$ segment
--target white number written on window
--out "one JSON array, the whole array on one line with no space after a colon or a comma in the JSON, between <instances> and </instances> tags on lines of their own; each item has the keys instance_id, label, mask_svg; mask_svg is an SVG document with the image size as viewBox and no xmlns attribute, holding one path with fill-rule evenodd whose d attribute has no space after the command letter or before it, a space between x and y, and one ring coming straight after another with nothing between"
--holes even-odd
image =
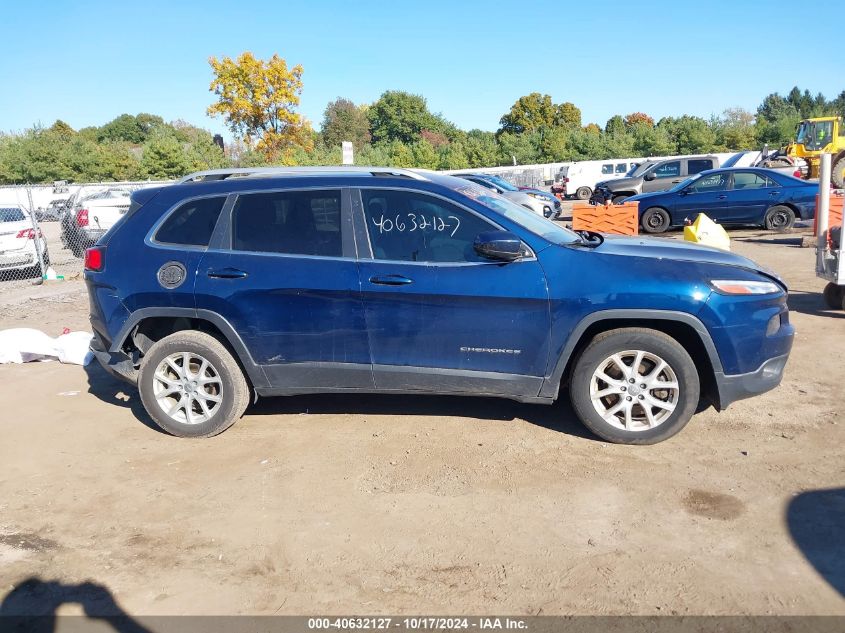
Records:
<instances>
[{"instance_id":1,"label":"white number written on window","mask_svg":"<svg viewBox=\"0 0 845 633\"><path fill-rule=\"evenodd\" d=\"M454 237L460 226L460 219L455 216L448 216L444 219L434 215L430 218L412 213L403 214L399 213L394 217L387 217L383 214L378 218L372 218L373 223L379 230L379 234L388 233L394 231L403 232L424 231L429 230L442 233L449 233L449 237Z\"/></svg>"}]
</instances>

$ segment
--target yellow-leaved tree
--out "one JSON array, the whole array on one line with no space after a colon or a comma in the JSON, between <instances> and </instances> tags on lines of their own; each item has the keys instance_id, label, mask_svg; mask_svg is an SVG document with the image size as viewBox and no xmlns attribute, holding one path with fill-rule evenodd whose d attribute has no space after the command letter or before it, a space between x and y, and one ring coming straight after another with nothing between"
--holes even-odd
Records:
<instances>
[{"instance_id":1,"label":"yellow-leaved tree","mask_svg":"<svg viewBox=\"0 0 845 633\"><path fill-rule=\"evenodd\" d=\"M300 104L302 65L297 65L289 70L285 60L276 54L266 61L257 58L249 51L243 53L234 60L225 56L219 61L215 56L208 59L215 77L208 88L217 96L217 101L206 110L210 116L223 116L229 128L236 137L244 139L248 147L252 147L264 154L269 162L291 164L295 148L313 149L313 137L309 124L294 110Z\"/></svg>"}]
</instances>

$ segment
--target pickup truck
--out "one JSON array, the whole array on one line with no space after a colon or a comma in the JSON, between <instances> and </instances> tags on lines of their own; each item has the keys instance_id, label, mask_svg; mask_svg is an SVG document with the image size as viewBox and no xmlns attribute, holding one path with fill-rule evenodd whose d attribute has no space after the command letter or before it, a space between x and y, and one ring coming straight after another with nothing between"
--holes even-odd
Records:
<instances>
[{"instance_id":1,"label":"pickup truck","mask_svg":"<svg viewBox=\"0 0 845 633\"><path fill-rule=\"evenodd\" d=\"M680 157L657 161L648 161L642 164L628 176L612 180L608 180L597 183L590 200L594 204L605 204L609 202L619 204L629 197L643 193L662 191L669 189L691 176L704 171L720 167L720 162L717 156L704 156L702 157Z\"/></svg>"}]
</instances>

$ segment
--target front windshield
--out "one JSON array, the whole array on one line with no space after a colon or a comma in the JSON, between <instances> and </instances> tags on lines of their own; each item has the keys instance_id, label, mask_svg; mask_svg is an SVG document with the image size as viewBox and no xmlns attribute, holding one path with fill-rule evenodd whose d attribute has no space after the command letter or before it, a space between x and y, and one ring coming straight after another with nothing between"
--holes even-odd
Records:
<instances>
[{"instance_id":1,"label":"front windshield","mask_svg":"<svg viewBox=\"0 0 845 633\"><path fill-rule=\"evenodd\" d=\"M496 193L481 187L473 183L469 182L464 185L455 186L450 183L450 187L457 192L472 199L497 212L531 232L542 237L551 242L559 245L580 242L581 238L574 232L519 205Z\"/></svg>"},{"instance_id":2,"label":"front windshield","mask_svg":"<svg viewBox=\"0 0 845 633\"><path fill-rule=\"evenodd\" d=\"M500 177L495 176L491 176L486 178L486 179L495 184L501 188L507 191L519 191L518 187L515 186Z\"/></svg>"},{"instance_id":3,"label":"front windshield","mask_svg":"<svg viewBox=\"0 0 845 633\"><path fill-rule=\"evenodd\" d=\"M646 162L631 169L626 175L628 177L640 176L648 169L653 166L657 164L656 162Z\"/></svg>"}]
</instances>

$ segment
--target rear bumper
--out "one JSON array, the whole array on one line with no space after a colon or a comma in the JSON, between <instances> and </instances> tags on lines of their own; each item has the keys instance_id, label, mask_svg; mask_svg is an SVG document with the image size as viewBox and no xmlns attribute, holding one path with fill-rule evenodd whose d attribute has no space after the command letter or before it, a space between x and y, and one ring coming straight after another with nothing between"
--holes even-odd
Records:
<instances>
[{"instance_id":1,"label":"rear bumper","mask_svg":"<svg viewBox=\"0 0 845 633\"><path fill-rule=\"evenodd\" d=\"M719 409L723 410L735 401L752 397L766 392L773 389L779 385L782 379L783 373L789 353L766 360L757 370L745 374L727 375L717 372L715 376L719 401Z\"/></svg>"},{"instance_id":2,"label":"rear bumper","mask_svg":"<svg viewBox=\"0 0 845 633\"><path fill-rule=\"evenodd\" d=\"M89 348L97 360L106 371L118 378L137 386L138 371L135 366L131 357L127 354L123 352L109 352L108 347L104 342L99 334L94 329L94 335Z\"/></svg>"}]
</instances>

